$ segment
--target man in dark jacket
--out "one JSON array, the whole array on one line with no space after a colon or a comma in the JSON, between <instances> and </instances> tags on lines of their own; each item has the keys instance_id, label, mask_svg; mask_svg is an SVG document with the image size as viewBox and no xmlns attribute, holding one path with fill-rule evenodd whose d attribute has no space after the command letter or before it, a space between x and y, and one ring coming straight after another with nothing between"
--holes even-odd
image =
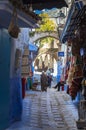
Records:
<instances>
[{"instance_id":1,"label":"man in dark jacket","mask_svg":"<svg viewBox=\"0 0 86 130\"><path fill-rule=\"evenodd\" d=\"M41 90L43 91L47 91L47 89L48 81L47 76L43 71L42 74L40 78L41 84Z\"/></svg>"},{"instance_id":2,"label":"man in dark jacket","mask_svg":"<svg viewBox=\"0 0 86 130\"><path fill-rule=\"evenodd\" d=\"M60 87L63 86L64 86L65 82L63 81L59 81L54 88L56 89L57 87L59 92L60 91Z\"/></svg>"}]
</instances>

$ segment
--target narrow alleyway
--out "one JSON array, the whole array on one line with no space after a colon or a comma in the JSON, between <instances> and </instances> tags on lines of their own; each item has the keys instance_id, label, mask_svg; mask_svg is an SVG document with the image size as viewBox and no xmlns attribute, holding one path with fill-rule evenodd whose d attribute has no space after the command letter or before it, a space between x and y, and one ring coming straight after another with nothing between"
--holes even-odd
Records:
<instances>
[{"instance_id":1,"label":"narrow alleyway","mask_svg":"<svg viewBox=\"0 0 86 130\"><path fill-rule=\"evenodd\" d=\"M59 92L58 93L55 89L51 88L50 90L49 88L47 92L46 92L26 91L26 97L23 101L23 112L22 121L15 123L8 129L6 130L77 130L76 125L76 121L78 118L78 114L77 109L72 102L69 95L67 95L65 91Z\"/></svg>"}]
</instances>

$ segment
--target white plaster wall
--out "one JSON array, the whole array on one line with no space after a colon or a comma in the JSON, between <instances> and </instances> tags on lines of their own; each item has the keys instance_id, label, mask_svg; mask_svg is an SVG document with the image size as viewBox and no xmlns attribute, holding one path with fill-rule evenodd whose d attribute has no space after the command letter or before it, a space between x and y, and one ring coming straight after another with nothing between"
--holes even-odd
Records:
<instances>
[{"instance_id":1,"label":"white plaster wall","mask_svg":"<svg viewBox=\"0 0 86 130\"><path fill-rule=\"evenodd\" d=\"M17 48L21 49L23 52L23 48L24 46L29 44L29 30L31 29L27 28L21 28L21 33L20 31L19 35L17 39L15 39L16 47Z\"/></svg>"},{"instance_id":2,"label":"white plaster wall","mask_svg":"<svg viewBox=\"0 0 86 130\"><path fill-rule=\"evenodd\" d=\"M55 59L54 60L54 71L53 76L57 77L55 76L57 76L57 63Z\"/></svg>"}]
</instances>

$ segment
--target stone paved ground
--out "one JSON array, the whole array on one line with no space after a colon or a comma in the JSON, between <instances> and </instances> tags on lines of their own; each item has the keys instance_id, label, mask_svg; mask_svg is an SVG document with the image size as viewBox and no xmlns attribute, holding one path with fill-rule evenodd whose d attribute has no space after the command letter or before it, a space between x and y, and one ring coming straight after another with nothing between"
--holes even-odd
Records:
<instances>
[{"instance_id":1,"label":"stone paved ground","mask_svg":"<svg viewBox=\"0 0 86 130\"><path fill-rule=\"evenodd\" d=\"M72 102L69 95L65 94L67 93L63 91L61 92L57 92L52 88L53 89L48 89L48 91L46 92L41 92L29 91L26 93L26 97L23 101L23 110L22 121L15 123L8 129L6 130L77 130L76 124L76 120L78 120L78 114L77 109Z\"/></svg>"}]
</instances>

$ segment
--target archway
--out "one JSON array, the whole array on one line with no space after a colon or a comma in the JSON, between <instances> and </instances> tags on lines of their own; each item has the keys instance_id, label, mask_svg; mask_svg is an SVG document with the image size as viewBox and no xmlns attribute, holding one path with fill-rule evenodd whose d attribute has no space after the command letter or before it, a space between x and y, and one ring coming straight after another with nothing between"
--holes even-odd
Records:
<instances>
[{"instance_id":1,"label":"archway","mask_svg":"<svg viewBox=\"0 0 86 130\"><path fill-rule=\"evenodd\" d=\"M49 37L55 38L55 39L59 40L59 36L57 31L52 31L46 32L48 31L44 32L31 32L29 41L32 43L33 43L38 40L42 38Z\"/></svg>"}]
</instances>

